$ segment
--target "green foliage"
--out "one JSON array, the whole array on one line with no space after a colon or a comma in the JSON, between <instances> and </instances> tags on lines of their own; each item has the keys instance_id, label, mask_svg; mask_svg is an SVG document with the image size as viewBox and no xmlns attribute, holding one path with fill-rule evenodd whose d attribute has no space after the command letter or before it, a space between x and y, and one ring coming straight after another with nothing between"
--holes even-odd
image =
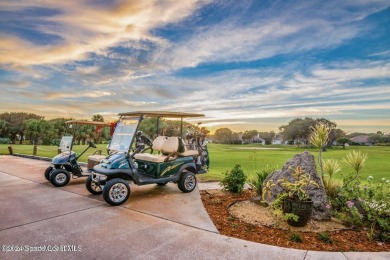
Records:
<instances>
[{"instance_id":1,"label":"green foliage","mask_svg":"<svg viewBox=\"0 0 390 260\"><path fill-rule=\"evenodd\" d=\"M363 169L365 161L367 160L367 154L364 154L359 151L353 151L349 153L348 153L345 158L344 161L351 169L355 171L356 174L360 174L358 173Z\"/></svg>"},{"instance_id":2,"label":"green foliage","mask_svg":"<svg viewBox=\"0 0 390 260\"><path fill-rule=\"evenodd\" d=\"M284 216L283 217L285 221L289 221L289 220L294 222L298 222L299 218L299 216L293 213L284 213Z\"/></svg>"},{"instance_id":3,"label":"green foliage","mask_svg":"<svg viewBox=\"0 0 390 260\"><path fill-rule=\"evenodd\" d=\"M326 233L319 233L318 235L318 239L324 242L329 244L333 244L333 242L329 235Z\"/></svg>"},{"instance_id":4,"label":"green foliage","mask_svg":"<svg viewBox=\"0 0 390 260\"><path fill-rule=\"evenodd\" d=\"M262 196L262 188L264 181L267 177L269 175L275 171L275 168L272 168L268 166L255 173L255 177L250 178L249 181L250 186L255 190L258 196Z\"/></svg>"},{"instance_id":5,"label":"green foliage","mask_svg":"<svg viewBox=\"0 0 390 260\"><path fill-rule=\"evenodd\" d=\"M277 185L271 180L268 180L262 187L262 200L265 201L266 201L266 197L270 195L271 193L272 186L273 187Z\"/></svg>"},{"instance_id":6,"label":"green foliage","mask_svg":"<svg viewBox=\"0 0 390 260\"><path fill-rule=\"evenodd\" d=\"M328 141L329 134L331 130L327 125L322 123L318 123L313 127L311 127L311 131L310 142L315 148L319 149L318 160L321 172L321 178L323 185L324 183L324 179L325 179L324 175L324 171L322 163L322 152Z\"/></svg>"},{"instance_id":7,"label":"green foliage","mask_svg":"<svg viewBox=\"0 0 390 260\"><path fill-rule=\"evenodd\" d=\"M384 242L390 242L390 180L383 178L378 181L374 181L374 176L369 176L366 183L362 185L358 179L367 159L367 155L362 153L353 151L346 156L345 162L354 172L344 176L343 185L340 189L337 197L330 197L334 210L338 212L345 224L355 228L365 227L369 229L368 235L370 239L377 239Z\"/></svg>"},{"instance_id":8,"label":"green foliage","mask_svg":"<svg viewBox=\"0 0 390 260\"><path fill-rule=\"evenodd\" d=\"M229 170L231 171L226 171L225 176L220 183L221 186L223 186L223 189L234 193L241 193L243 190L247 177L239 164L236 164L233 169Z\"/></svg>"},{"instance_id":9,"label":"green foliage","mask_svg":"<svg viewBox=\"0 0 390 260\"><path fill-rule=\"evenodd\" d=\"M290 237L289 240L293 242L302 243L303 241L302 237L298 234L297 233L293 233Z\"/></svg>"},{"instance_id":10,"label":"green foliage","mask_svg":"<svg viewBox=\"0 0 390 260\"><path fill-rule=\"evenodd\" d=\"M216 130L214 135L218 142L223 144L227 144L232 142L233 136L233 132L228 128L221 128Z\"/></svg>"},{"instance_id":11,"label":"green foliage","mask_svg":"<svg viewBox=\"0 0 390 260\"><path fill-rule=\"evenodd\" d=\"M333 199L337 197L340 189L340 185L333 179L334 174L339 172L341 169L341 167L337 160L333 159L325 159L327 160L323 160L323 167L325 174L323 183L325 191L328 197L333 198Z\"/></svg>"},{"instance_id":12,"label":"green foliage","mask_svg":"<svg viewBox=\"0 0 390 260\"><path fill-rule=\"evenodd\" d=\"M355 172L351 173L349 173L343 177L343 187L344 187L348 188L352 183L355 187L358 183L355 183L355 182L359 176L360 171L363 169L365 162L367 159L367 154L364 154L359 151L354 151L347 153L345 158L343 161Z\"/></svg>"},{"instance_id":13,"label":"green foliage","mask_svg":"<svg viewBox=\"0 0 390 260\"><path fill-rule=\"evenodd\" d=\"M0 114L0 120L7 122L7 129L6 135L11 139L12 143L15 143L16 141L17 136L19 135L21 141L20 142L21 144L24 136L24 128L23 126L24 122L30 119L41 120L45 117L42 116L30 113L20 112L11 112L9 113L7 112L5 113Z\"/></svg>"},{"instance_id":14,"label":"green foliage","mask_svg":"<svg viewBox=\"0 0 390 260\"><path fill-rule=\"evenodd\" d=\"M343 136L345 137L341 137L336 140L337 143L342 145L343 147L343 149L345 149L345 145L348 144L352 143L351 142L350 138Z\"/></svg>"},{"instance_id":15,"label":"green foliage","mask_svg":"<svg viewBox=\"0 0 390 260\"><path fill-rule=\"evenodd\" d=\"M314 181L310 179L310 175L305 172L302 168L301 166L297 166L295 169L291 168L289 169L293 171L292 176L294 177L294 181L292 182L285 178L278 181L278 184L284 189L287 194L289 198L296 199L304 201L308 199L309 199L307 192L308 187L312 185L312 186L316 186L319 187L319 185Z\"/></svg>"},{"instance_id":16,"label":"green foliage","mask_svg":"<svg viewBox=\"0 0 390 260\"><path fill-rule=\"evenodd\" d=\"M0 138L0 144L10 144L11 142L12 141L8 138Z\"/></svg>"}]
</instances>

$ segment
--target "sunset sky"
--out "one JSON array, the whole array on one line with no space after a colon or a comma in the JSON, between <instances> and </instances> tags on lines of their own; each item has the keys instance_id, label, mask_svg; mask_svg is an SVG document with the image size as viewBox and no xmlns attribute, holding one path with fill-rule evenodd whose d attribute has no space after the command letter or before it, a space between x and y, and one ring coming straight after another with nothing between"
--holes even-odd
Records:
<instances>
[{"instance_id":1,"label":"sunset sky","mask_svg":"<svg viewBox=\"0 0 390 260\"><path fill-rule=\"evenodd\" d=\"M47 119L59 117L72 117L78 119L89 119L96 113L102 114L109 122L117 113L138 110L167 110L202 113L206 115L203 121L211 130L227 127L235 131L255 129L261 131L278 131L278 127L297 117L324 117L337 123L338 127L348 132L390 132L390 1L365 1L361 0L341 1L236 1L182 0L160 1L156 0L88 1L27 0L23 1L3 0L0 5L0 112L29 112L44 115Z\"/></svg>"}]
</instances>

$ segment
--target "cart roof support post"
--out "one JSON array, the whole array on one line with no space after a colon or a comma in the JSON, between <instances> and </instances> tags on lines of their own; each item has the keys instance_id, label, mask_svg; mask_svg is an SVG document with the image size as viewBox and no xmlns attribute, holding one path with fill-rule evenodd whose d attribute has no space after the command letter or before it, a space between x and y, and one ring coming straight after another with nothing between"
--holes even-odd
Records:
<instances>
[{"instance_id":1,"label":"cart roof support post","mask_svg":"<svg viewBox=\"0 0 390 260\"><path fill-rule=\"evenodd\" d=\"M159 129L160 117L157 117L157 126L156 135L159 136Z\"/></svg>"},{"instance_id":2,"label":"cart roof support post","mask_svg":"<svg viewBox=\"0 0 390 260\"><path fill-rule=\"evenodd\" d=\"M180 132L181 138L183 138L183 117L181 117L181 121Z\"/></svg>"}]
</instances>

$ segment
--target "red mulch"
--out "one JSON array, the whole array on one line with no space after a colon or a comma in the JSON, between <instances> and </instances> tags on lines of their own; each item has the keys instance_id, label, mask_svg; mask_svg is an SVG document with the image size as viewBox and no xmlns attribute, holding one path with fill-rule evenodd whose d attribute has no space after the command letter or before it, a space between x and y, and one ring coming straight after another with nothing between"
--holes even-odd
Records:
<instances>
[{"instance_id":1,"label":"red mulch","mask_svg":"<svg viewBox=\"0 0 390 260\"><path fill-rule=\"evenodd\" d=\"M227 192L209 193L206 191L201 191L201 197L204 205L214 224L221 234L228 236L255 242L283 247L319 251L362 251L366 252L385 251L390 251L390 244L386 244L375 241L369 241L367 231L343 230L338 231L326 232L332 241L332 244L326 243L318 238L318 233L310 232L294 232L294 234L299 234L304 242L294 242L289 240L292 234L290 231L249 224L231 216L228 211L228 206L235 201L241 201L248 200L254 196L253 192L247 190L240 194L232 194Z\"/></svg>"}]
</instances>

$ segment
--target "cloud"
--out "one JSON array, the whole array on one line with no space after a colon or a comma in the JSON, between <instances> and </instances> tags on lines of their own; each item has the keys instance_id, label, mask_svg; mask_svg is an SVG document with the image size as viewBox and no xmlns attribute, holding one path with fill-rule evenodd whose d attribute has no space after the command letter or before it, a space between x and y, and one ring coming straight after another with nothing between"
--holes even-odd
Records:
<instances>
[{"instance_id":1,"label":"cloud","mask_svg":"<svg viewBox=\"0 0 390 260\"><path fill-rule=\"evenodd\" d=\"M42 8L43 2L27 1L19 3L0 2L0 8L14 14L9 16L16 21L24 22L24 26L37 33L58 39L51 44L38 45L31 42L27 39L2 32L0 44L1 62L2 66L10 67L65 63L70 61L87 59L91 53L106 54L109 47L117 46L130 41L148 40L154 42L164 41L150 34L151 29L167 24L176 22L190 15L207 1L194 0L184 1L139 1L127 0L104 5L96 5L91 7L88 2L80 1L45 1L45 8L52 11L52 15L29 16L29 14ZM27 18L21 17L19 13L24 13Z\"/></svg>"},{"instance_id":2,"label":"cloud","mask_svg":"<svg viewBox=\"0 0 390 260\"><path fill-rule=\"evenodd\" d=\"M48 99L61 99L70 98L74 99L76 96L79 100L79 98L85 98L83 97L90 98L95 98L109 96L113 95L113 93L112 92L104 91L85 91L83 92L77 92L77 95L74 94L76 93L69 92L65 93L57 92L49 92L43 93L46 97Z\"/></svg>"},{"instance_id":3,"label":"cloud","mask_svg":"<svg viewBox=\"0 0 390 260\"><path fill-rule=\"evenodd\" d=\"M388 7L389 3L381 1L369 4L362 2L354 2L355 13L349 11L351 3L343 3L328 1L326 3L306 4L301 2L287 3L279 3L280 7L276 10L271 7L264 12L260 9L257 17L250 23L239 23L238 20L245 20L246 16L239 14L212 26L205 26L181 40L174 42L166 48L162 48L155 61L164 64L169 64L168 68L173 70L185 67L194 67L204 63L217 63L251 61L268 58L279 55L295 53L316 49L326 49L335 47L365 33L371 29L370 25L358 23L369 15L380 11ZM280 12L281 8L285 12Z\"/></svg>"}]
</instances>

